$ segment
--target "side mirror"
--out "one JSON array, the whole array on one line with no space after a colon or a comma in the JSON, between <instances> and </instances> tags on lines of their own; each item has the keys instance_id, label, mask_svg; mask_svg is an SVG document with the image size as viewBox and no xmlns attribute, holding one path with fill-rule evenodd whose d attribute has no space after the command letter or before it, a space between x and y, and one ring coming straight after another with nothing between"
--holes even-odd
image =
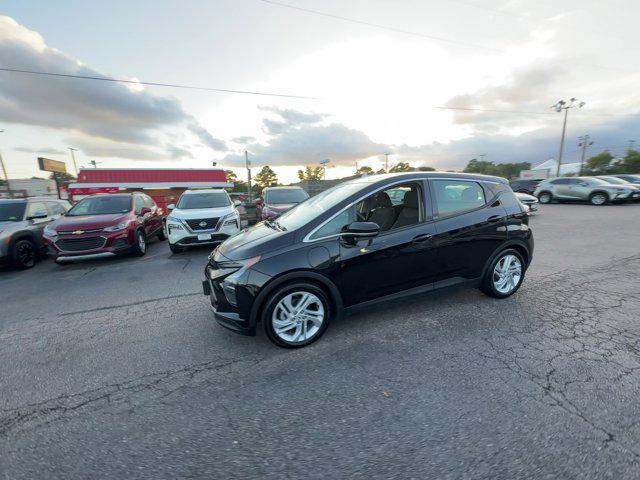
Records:
<instances>
[{"instance_id":1,"label":"side mirror","mask_svg":"<svg viewBox=\"0 0 640 480\"><path fill-rule=\"evenodd\" d=\"M373 238L379 234L380 229L379 225L373 222L353 222L344 228L341 234L341 237L348 242L353 243L360 239Z\"/></svg>"},{"instance_id":2,"label":"side mirror","mask_svg":"<svg viewBox=\"0 0 640 480\"><path fill-rule=\"evenodd\" d=\"M233 203L235 207L236 205L236 207L241 205L243 203L239 200L234 200Z\"/></svg>"},{"instance_id":3,"label":"side mirror","mask_svg":"<svg viewBox=\"0 0 640 480\"><path fill-rule=\"evenodd\" d=\"M47 218L48 214L46 211L36 211L33 215L28 218L31 220L36 219L40 219Z\"/></svg>"},{"instance_id":4,"label":"side mirror","mask_svg":"<svg viewBox=\"0 0 640 480\"><path fill-rule=\"evenodd\" d=\"M140 215L145 215L149 213L151 213L151 208L147 207L143 207L140 212Z\"/></svg>"},{"instance_id":5,"label":"side mirror","mask_svg":"<svg viewBox=\"0 0 640 480\"><path fill-rule=\"evenodd\" d=\"M175 204L172 203L172 204L167 205L167 209L171 211L171 210L175 209Z\"/></svg>"}]
</instances>

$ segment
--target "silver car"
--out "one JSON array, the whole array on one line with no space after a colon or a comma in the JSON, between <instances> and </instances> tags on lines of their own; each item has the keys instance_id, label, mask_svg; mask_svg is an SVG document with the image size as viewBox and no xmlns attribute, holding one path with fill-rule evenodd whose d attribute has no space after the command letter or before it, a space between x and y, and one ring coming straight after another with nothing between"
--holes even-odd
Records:
<instances>
[{"instance_id":1,"label":"silver car","mask_svg":"<svg viewBox=\"0 0 640 480\"><path fill-rule=\"evenodd\" d=\"M0 264L8 264L14 267L23 269L33 267L39 255L44 252L44 246L42 240L42 233L46 225L61 216L69 210L71 206L68 201L45 197L34 197L25 199L0 199Z\"/></svg>"},{"instance_id":2,"label":"silver car","mask_svg":"<svg viewBox=\"0 0 640 480\"><path fill-rule=\"evenodd\" d=\"M547 204L554 200L561 201L588 201L594 205L602 205L611 202L620 203L634 200L640 197L640 193L636 188L622 185L614 185L600 179L592 177L561 177L542 181L535 190L534 195L537 196L541 204Z\"/></svg>"}]
</instances>

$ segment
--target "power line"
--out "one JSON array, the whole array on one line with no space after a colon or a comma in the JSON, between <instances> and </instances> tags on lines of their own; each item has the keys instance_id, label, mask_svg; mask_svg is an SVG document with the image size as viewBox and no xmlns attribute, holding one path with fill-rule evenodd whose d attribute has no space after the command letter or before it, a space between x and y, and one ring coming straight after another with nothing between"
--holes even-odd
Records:
<instances>
[{"instance_id":1,"label":"power line","mask_svg":"<svg viewBox=\"0 0 640 480\"><path fill-rule=\"evenodd\" d=\"M501 52L502 50L478 44L441 37L384 25L365 21L343 16L320 11L297 6L273 0L257 0L270 5L282 7L307 13L335 19L379 29L390 31L407 35L419 37L435 41L474 48L497 52Z\"/></svg>"},{"instance_id":2,"label":"power line","mask_svg":"<svg viewBox=\"0 0 640 480\"><path fill-rule=\"evenodd\" d=\"M225 93L243 94L265 96L282 97L287 98L311 100L320 100L316 97L303 96L284 94L236 90L176 84L140 81L91 76L66 74L40 71L16 69L14 68L0 67L0 71L34 75L77 79L92 80L118 83L137 84L148 86L167 87L206 91L211 91Z\"/></svg>"}]
</instances>

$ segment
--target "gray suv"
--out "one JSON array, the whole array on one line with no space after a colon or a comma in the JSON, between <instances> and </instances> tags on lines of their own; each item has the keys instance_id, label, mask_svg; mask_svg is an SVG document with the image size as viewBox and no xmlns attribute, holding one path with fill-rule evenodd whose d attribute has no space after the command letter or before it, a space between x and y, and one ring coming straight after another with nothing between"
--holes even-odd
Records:
<instances>
[{"instance_id":1,"label":"gray suv","mask_svg":"<svg viewBox=\"0 0 640 480\"><path fill-rule=\"evenodd\" d=\"M640 193L636 188L622 185L614 185L600 179L592 177L562 177L541 181L534 193L542 204L547 204L554 200L561 201L588 201L594 205L602 205L612 201L617 203L631 201L640 197Z\"/></svg>"},{"instance_id":2,"label":"gray suv","mask_svg":"<svg viewBox=\"0 0 640 480\"><path fill-rule=\"evenodd\" d=\"M33 267L39 255L44 252L44 246L42 240L42 235L44 228L47 224L65 214L71 207L68 201L45 197L34 197L25 199L0 199L0 264L8 264L14 267L23 269Z\"/></svg>"}]
</instances>

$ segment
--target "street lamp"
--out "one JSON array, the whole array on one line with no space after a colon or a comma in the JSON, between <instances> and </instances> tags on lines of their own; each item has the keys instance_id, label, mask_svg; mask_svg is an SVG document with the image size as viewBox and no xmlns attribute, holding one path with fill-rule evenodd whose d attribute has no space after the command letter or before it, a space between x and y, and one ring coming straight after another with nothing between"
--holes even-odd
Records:
<instances>
[{"instance_id":1,"label":"street lamp","mask_svg":"<svg viewBox=\"0 0 640 480\"><path fill-rule=\"evenodd\" d=\"M584 174L583 173L584 163L586 152L587 147L593 145L594 141L590 141L590 136L591 135L587 134L579 137L580 143L577 145L582 148L580 167L580 175Z\"/></svg>"},{"instance_id":2,"label":"street lamp","mask_svg":"<svg viewBox=\"0 0 640 480\"><path fill-rule=\"evenodd\" d=\"M76 173L76 177L77 177L79 172L76 161L74 152L75 152L78 150L72 147L68 147L69 150L71 155L74 167Z\"/></svg>"},{"instance_id":3,"label":"street lamp","mask_svg":"<svg viewBox=\"0 0 640 480\"><path fill-rule=\"evenodd\" d=\"M324 159L319 162L323 169L323 180L326 180L326 166L330 161L330 159Z\"/></svg>"},{"instance_id":4,"label":"street lamp","mask_svg":"<svg viewBox=\"0 0 640 480\"><path fill-rule=\"evenodd\" d=\"M557 112L560 113L564 110L564 119L559 152L558 159L557 172L556 176L559 177L562 160L564 145L566 129L568 113L569 109L575 107L582 108L586 103L582 101L578 102L577 99L572 97L568 102L564 100L559 100L556 104L551 107Z\"/></svg>"}]
</instances>

